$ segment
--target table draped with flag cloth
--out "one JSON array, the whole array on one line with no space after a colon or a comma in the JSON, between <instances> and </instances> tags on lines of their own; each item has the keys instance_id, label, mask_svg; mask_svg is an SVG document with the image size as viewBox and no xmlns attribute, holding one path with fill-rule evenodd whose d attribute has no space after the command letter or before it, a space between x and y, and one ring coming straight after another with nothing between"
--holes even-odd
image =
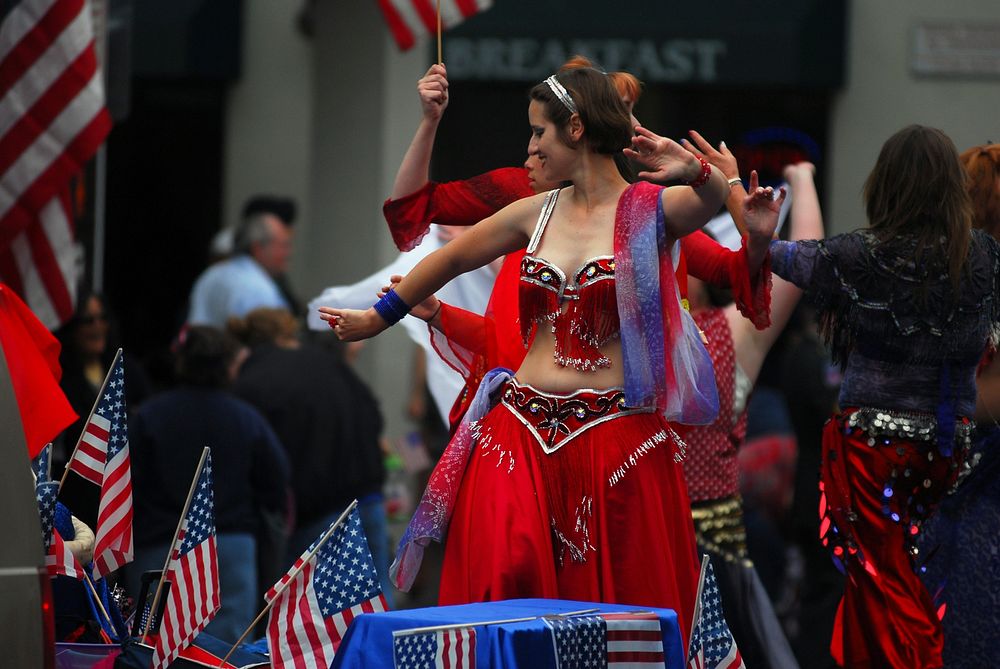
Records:
<instances>
[{"instance_id":1,"label":"table draped with flag cloth","mask_svg":"<svg viewBox=\"0 0 1000 669\"><path fill-rule=\"evenodd\" d=\"M393 632L431 626L481 622L565 613L595 609L600 613L635 611L652 611L659 618L663 641L663 649L666 668L684 667L684 648L676 613L672 610L616 604L593 603L545 599L518 599L502 601L404 610L362 615L356 618L347 632L332 665L332 669L393 669ZM539 618L528 621L476 627L476 669L507 668L557 669L551 629Z\"/></svg>"}]
</instances>

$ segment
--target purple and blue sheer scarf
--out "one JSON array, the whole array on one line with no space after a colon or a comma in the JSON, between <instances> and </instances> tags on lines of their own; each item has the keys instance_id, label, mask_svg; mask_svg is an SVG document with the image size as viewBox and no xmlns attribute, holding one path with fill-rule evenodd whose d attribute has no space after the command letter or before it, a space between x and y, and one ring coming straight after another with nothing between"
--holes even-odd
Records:
<instances>
[{"instance_id":1,"label":"purple and blue sheer scarf","mask_svg":"<svg viewBox=\"0 0 1000 669\"><path fill-rule=\"evenodd\" d=\"M675 273L673 254L678 250L676 240L670 239L666 231L660 186L643 181L630 186L620 198L616 215L614 240L615 274L624 369L626 401L628 406L655 406L668 421L691 425L703 425L712 423L718 414L719 402L712 363L695 323L688 312L682 308Z\"/></svg>"}]
</instances>

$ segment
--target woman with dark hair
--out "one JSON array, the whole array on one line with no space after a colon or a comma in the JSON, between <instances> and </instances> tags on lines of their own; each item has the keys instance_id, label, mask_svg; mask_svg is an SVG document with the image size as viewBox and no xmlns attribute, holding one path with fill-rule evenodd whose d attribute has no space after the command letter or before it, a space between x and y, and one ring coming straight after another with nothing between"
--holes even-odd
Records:
<instances>
[{"instance_id":1,"label":"woman with dark hair","mask_svg":"<svg viewBox=\"0 0 1000 669\"><path fill-rule=\"evenodd\" d=\"M417 84L424 115L397 173L390 196L383 205L383 213L397 247L404 252L417 247L433 223L455 226L472 226L513 202L560 186L545 180L537 156L529 155L523 166L496 169L464 180L441 183L428 180L429 168L436 131L451 98L445 65L435 64ZM449 422L454 428L468 407L485 372L497 366L517 368L525 353L517 331L518 301L518 274L524 251L519 250L503 258L484 317L443 301L432 320L432 343L442 358L462 375L467 385L450 411ZM675 273L681 298L686 301L688 273L717 286L731 288L740 311L759 328L767 327L768 319L768 290L770 274L761 257L751 258L745 249L730 252L699 230L682 239ZM631 112L641 96L642 84L628 72L610 72L605 75L624 104L632 126L639 124ZM560 74L579 68L595 69L589 59L575 55L560 67ZM619 152L611 154L626 181L636 180L625 154ZM737 209L745 192L742 186L731 188L729 203ZM723 171L731 186L740 183L738 172ZM723 146L722 151L731 158L731 154Z\"/></svg>"},{"instance_id":2,"label":"woman with dark hair","mask_svg":"<svg viewBox=\"0 0 1000 669\"><path fill-rule=\"evenodd\" d=\"M972 209L961 164L952 141L939 130L914 125L897 132L884 145L863 190L869 228L821 241L771 242L773 272L805 289L819 306L821 330L845 370L839 402L841 408L824 430L820 504L822 540L848 578L835 624L831 652L841 664L851 667L942 667L942 624L931 598L914 571L921 559L916 543L925 519L962 473L972 431L976 400L975 369L1000 321L997 304L1000 245L987 234L971 229Z\"/></svg>"},{"instance_id":3,"label":"woman with dark hair","mask_svg":"<svg viewBox=\"0 0 1000 669\"><path fill-rule=\"evenodd\" d=\"M257 605L256 536L259 530L258 510L280 514L286 507L288 467L282 446L264 417L251 405L226 391L235 377L245 352L233 337L209 326L192 326L179 337L176 353L177 387L155 396L140 406L128 424L133 486L135 558L126 570L131 594L137 596L139 579L144 570L162 570L203 447L211 447L214 470L214 509L222 607L206 631L233 643L252 621Z\"/></svg>"},{"instance_id":4,"label":"woman with dark hair","mask_svg":"<svg viewBox=\"0 0 1000 669\"><path fill-rule=\"evenodd\" d=\"M928 556L921 578L935 598L935 603L946 611L943 620L945 665L951 669L973 669L1000 660L994 637L1000 626L1000 541L997 529L1000 525L1000 364L996 357L996 342L992 344L977 369L976 436L970 457L976 466L954 494L946 497L921 534L920 551ZM973 226L1000 241L1000 143L970 148L959 157L969 178L968 189L973 205Z\"/></svg>"},{"instance_id":5,"label":"woman with dark hair","mask_svg":"<svg viewBox=\"0 0 1000 669\"><path fill-rule=\"evenodd\" d=\"M710 423L719 409L711 365L694 323L681 306L672 263L678 239L708 221L729 194L725 177L672 141L643 133L634 139L627 108L603 72L581 67L553 76L530 90L528 154L538 159L538 179L570 186L514 202L428 257L368 311L320 309L342 339L362 339L380 333L456 275L527 246L518 281L520 337L527 352L515 375L500 369L489 374L434 474L397 555L397 584L407 585L418 563L421 546L448 533L439 602L452 603L524 597L549 597L675 608L685 637L693 615L698 568L682 468L683 444L666 422ZM628 185L612 158L631 143L651 160L650 173L659 181L682 180L689 184L665 188L646 182ZM756 200L770 199L770 190L754 189ZM751 210L747 220L756 229L761 217ZM499 403L489 411L491 391Z\"/></svg>"}]
</instances>

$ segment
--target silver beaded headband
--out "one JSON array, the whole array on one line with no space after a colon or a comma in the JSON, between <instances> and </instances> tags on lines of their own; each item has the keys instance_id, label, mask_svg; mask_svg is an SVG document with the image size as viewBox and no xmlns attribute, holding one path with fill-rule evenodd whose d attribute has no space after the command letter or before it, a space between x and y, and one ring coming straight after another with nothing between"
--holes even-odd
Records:
<instances>
[{"instance_id":1,"label":"silver beaded headband","mask_svg":"<svg viewBox=\"0 0 1000 669\"><path fill-rule=\"evenodd\" d=\"M578 113L577 108L572 98L567 90L559 81L555 74L545 80L545 82L556 96L571 113Z\"/></svg>"}]
</instances>

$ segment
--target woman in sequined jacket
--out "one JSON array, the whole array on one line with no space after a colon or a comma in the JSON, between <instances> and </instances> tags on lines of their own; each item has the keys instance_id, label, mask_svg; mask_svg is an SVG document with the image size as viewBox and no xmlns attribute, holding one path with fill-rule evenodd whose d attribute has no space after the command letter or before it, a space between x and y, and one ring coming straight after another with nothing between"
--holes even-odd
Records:
<instances>
[{"instance_id":1,"label":"woman in sequined jacket","mask_svg":"<svg viewBox=\"0 0 1000 669\"><path fill-rule=\"evenodd\" d=\"M1000 245L991 236L971 229L972 209L958 155L951 140L939 130L914 125L897 132L884 145L863 190L869 227L822 241L771 242L773 272L803 288L819 307L821 330L845 370L839 401L841 409L825 427L821 473L821 535L836 564L849 576L835 623L831 652L846 667L942 667L942 629L935 605L914 571L921 559L916 543L926 517L963 472L976 402L975 370L1000 319L997 306Z\"/></svg>"}]
</instances>

